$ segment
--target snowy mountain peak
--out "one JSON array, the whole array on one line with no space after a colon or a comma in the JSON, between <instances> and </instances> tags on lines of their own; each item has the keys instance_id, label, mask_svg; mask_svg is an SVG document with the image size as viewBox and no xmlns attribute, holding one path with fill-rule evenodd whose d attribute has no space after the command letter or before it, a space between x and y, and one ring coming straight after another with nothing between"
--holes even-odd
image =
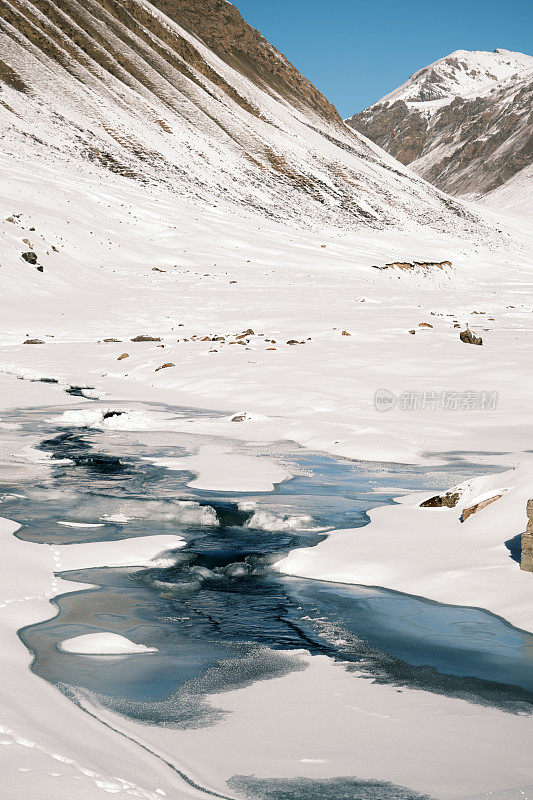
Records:
<instances>
[{"instance_id":1,"label":"snowy mountain peak","mask_svg":"<svg viewBox=\"0 0 533 800\"><path fill-rule=\"evenodd\" d=\"M405 83L385 96L373 105L390 104L400 100L407 103L426 104L432 103L425 110L429 111L451 101L458 96L462 98L480 96L500 82L533 70L533 57L528 55L503 49L496 49L494 52L457 50L414 73Z\"/></svg>"}]
</instances>

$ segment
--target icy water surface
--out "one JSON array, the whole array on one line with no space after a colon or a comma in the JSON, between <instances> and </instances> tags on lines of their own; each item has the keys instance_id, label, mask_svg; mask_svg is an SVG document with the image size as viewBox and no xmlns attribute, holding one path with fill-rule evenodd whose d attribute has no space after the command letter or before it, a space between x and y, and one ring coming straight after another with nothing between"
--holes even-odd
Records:
<instances>
[{"instance_id":1,"label":"icy water surface","mask_svg":"<svg viewBox=\"0 0 533 800\"><path fill-rule=\"evenodd\" d=\"M255 452L283 459L297 475L267 495L221 494L188 489L189 474L157 468L144 458L187 454L203 443L201 438L172 433L133 433L57 427L54 409L14 416L25 429L42 433L39 448L54 459L53 476L29 486L3 486L2 514L21 523L20 538L52 544L114 540L127 537L177 533L188 543L164 567L141 569L91 569L63 574L72 582L72 592L57 599L59 616L23 630L20 636L35 655L33 670L71 696L89 697L122 714L154 724L183 728L210 725L224 715L209 703L209 695L302 669L297 650L324 654L383 683L419 687L512 711L530 710L533 697L533 637L483 610L448 606L382 589L341 585L281 576L270 567L291 548L315 545L331 528L356 527L368 522L367 510L410 490L444 488L491 469L469 463L467 455L450 455L447 465L430 468L350 462L312 453L288 444L255 448ZM121 658L85 657L58 652L57 644L66 638L107 630L159 649L156 655ZM275 784L255 790L257 797L301 797ZM368 794L343 795L338 785L336 797L388 797L384 789L368 787ZM104 527L65 527L64 522L104 523ZM95 585L95 589L76 591L76 581ZM325 784L321 796L331 796ZM248 791L245 778L240 790Z\"/></svg>"}]
</instances>

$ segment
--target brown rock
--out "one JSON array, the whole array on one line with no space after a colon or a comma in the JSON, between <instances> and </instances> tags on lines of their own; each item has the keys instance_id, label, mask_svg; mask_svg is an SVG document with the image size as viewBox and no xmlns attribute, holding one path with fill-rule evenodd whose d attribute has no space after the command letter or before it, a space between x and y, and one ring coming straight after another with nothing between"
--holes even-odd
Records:
<instances>
[{"instance_id":1,"label":"brown rock","mask_svg":"<svg viewBox=\"0 0 533 800\"><path fill-rule=\"evenodd\" d=\"M119 360L119 361L129 357L129 354L125 352L126 353L123 353L116 359Z\"/></svg>"},{"instance_id":2,"label":"brown rock","mask_svg":"<svg viewBox=\"0 0 533 800\"><path fill-rule=\"evenodd\" d=\"M409 333L413 335L417 334L416 333L416 331L414 330L409 330Z\"/></svg>"},{"instance_id":3,"label":"brown rock","mask_svg":"<svg viewBox=\"0 0 533 800\"><path fill-rule=\"evenodd\" d=\"M419 322L419 327L432 328L433 328L433 325L430 324L425 322L421 322L420 324Z\"/></svg>"},{"instance_id":4,"label":"brown rock","mask_svg":"<svg viewBox=\"0 0 533 800\"><path fill-rule=\"evenodd\" d=\"M42 344L46 343L42 340L33 338L30 339L30 338L26 340L25 339L24 344Z\"/></svg>"},{"instance_id":5,"label":"brown rock","mask_svg":"<svg viewBox=\"0 0 533 800\"><path fill-rule=\"evenodd\" d=\"M139 335L131 339L132 342L160 342L162 338L158 337L154 337L149 335Z\"/></svg>"},{"instance_id":6,"label":"brown rock","mask_svg":"<svg viewBox=\"0 0 533 800\"><path fill-rule=\"evenodd\" d=\"M287 341L287 344L292 346L295 345L299 344L301 343L297 340L292 339Z\"/></svg>"},{"instance_id":7,"label":"brown rock","mask_svg":"<svg viewBox=\"0 0 533 800\"><path fill-rule=\"evenodd\" d=\"M476 513L494 502L503 496L499 494L473 505L473 506L463 509L461 517L461 521L464 522L470 516Z\"/></svg>"},{"instance_id":8,"label":"brown rock","mask_svg":"<svg viewBox=\"0 0 533 800\"><path fill-rule=\"evenodd\" d=\"M105 338L103 341L107 343L120 343L118 342L122 341L115 338Z\"/></svg>"},{"instance_id":9,"label":"brown rock","mask_svg":"<svg viewBox=\"0 0 533 800\"><path fill-rule=\"evenodd\" d=\"M533 572L533 499L529 499L526 506L527 521L526 530L521 536L521 559L520 566L522 570Z\"/></svg>"},{"instance_id":10,"label":"brown rock","mask_svg":"<svg viewBox=\"0 0 533 800\"><path fill-rule=\"evenodd\" d=\"M453 493L447 492L443 495L436 495L421 503L419 507L446 507L451 508L456 506L460 496L458 492Z\"/></svg>"},{"instance_id":11,"label":"brown rock","mask_svg":"<svg viewBox=\"0 0 533 800\"><path fill-rule=\"evenodd\" d=\"M468 327L465 331L460 331L460 338L462 342L467 343L474 345L482 345L483 341L481 337L476 336Z\"/></svg>"},{"instance_id":12,"label":"brown rock","mask_svg":"<svg viewBox=\"0 0 533 800\"><path fill-rule=\"evenodd\" d=\"M344 330L343 330L341 335L346 336L351 336L351 335L348 331Z\"/></svg>"},{"instance_id":13,"label":"brown rock","mask_svg":"<svg viewBox=\"0 0 533 800\"><path fill-rule=\"evenodd\" d=\"M160 366L155 369L156 372L163 369L173 367L176 365L170 362L167 362Z\"/></svg>"}]
</instances>

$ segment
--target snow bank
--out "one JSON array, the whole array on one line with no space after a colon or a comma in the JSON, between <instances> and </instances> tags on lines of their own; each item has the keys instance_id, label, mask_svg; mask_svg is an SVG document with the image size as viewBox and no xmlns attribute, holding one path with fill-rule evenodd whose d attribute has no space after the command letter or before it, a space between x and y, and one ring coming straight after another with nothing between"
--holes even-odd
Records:
<instances>
[{"instance_id":1,"label":"snow bank","mask_svg":"<svg viewBox=\"0 0 533 800\"><path fill-rule=\"evenodd\" d=\"M94 407L78 410L67 410L57 418L49 420L62 427L80 427L107 430L138 431L159 429L160 421L151 413L143 410L131 409L124 409L113 407Z\"/></svg>"},{"instance_id":2,"label":"snow bank","mask_svg":"<svg viewBox=\"0 0 533 800\"><path fill-rule=\"evenodd\" d=\"M101 632L83 635L66 640L58 644L58 649L63 652L84 655L104 655L111 656L115 655L146 654L158 652L157 648L135 643L123 636L108 632Z\"/></svg>"},{"instance_id":3,"label":"snow bank","mask_svg":"<svg viewBox=\"0 0 533 800\"><path fill-rule=\"evenodd\" d=\"M203 445L196 455L183 458L165 458L149 459L152 463L173 470L196 472L196 477L187 484L191 487L204 490L228 492L264 492L273 491L275 485L293 477L286 469L269 459L242 455L230 452L228 448L220 445Z\"/></svg>"},{"instance_id":4,"label":"snow bank","mask_svg":"<svg viewBox=\"0 0 533 800\"><path fill-rule=\"evenodd\" d=\"M136 537L114 541L76 544L55 546L51 548L56 561L56 571L83 569L105 566L109 567L142 566L159 563L158 557L171 550L185 546L185 541L180 537L172 535L158 535L145 537Z\"/></svg>"},{"instance_id":5,"label":"snow bank","mask_svg":"<svg viewBox=\"0 0 533 800\"><path fill-rule=\"evenodd\" d=\"M369 512L371 523L365 527L334 532L316 547L295 550L275 565L283 573L329 581L383 587L451 604L481 607L501 616L517 627L533 632L533 575L520 570L519 564L512 559L508 544L526 528L526 501L533 495L533 461L528 461L511 471L474 479L450 490L461 495L456 507L421 508L419 502L430 495L407 495L398 506L381 507ZM501 498L461 522L462 510L499 493Z\"/></svg>"}]
</instances>

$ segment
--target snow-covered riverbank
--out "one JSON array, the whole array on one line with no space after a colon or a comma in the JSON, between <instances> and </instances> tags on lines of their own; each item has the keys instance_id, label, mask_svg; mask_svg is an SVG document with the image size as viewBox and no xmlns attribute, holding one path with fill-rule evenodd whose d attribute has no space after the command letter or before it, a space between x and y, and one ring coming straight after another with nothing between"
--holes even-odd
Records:
<instances>
[{"instance_id":1,"label":"snow-covered riverbank","mask_svg":"<svg viewBox=\"0 0 533 800\"><path fill-rule=\"evenodd\" d=\"M241 441L244 456L248 445L288 440L339 456L405 463L434 463L427 453L479 452L471 458L512 467L528 459L531 446L531 286L527 232L516 223L482 242L474 230L470 241L430 230L381 231L295 230L264 219L232 215L225 207L205 211L111 178L104 188L87 178L58 177L44 168L5 164L0 203L4 304L0 351L1 418L6 409L80 404L97 411L91 423L105 430L131 426L164 431L170 421L136 416L140 405L159 403L223 411L172 419L170 429ZM526 742L531 736L531 719L440 695L357 680L323 658L302 656L306 670L226 694L216 702L232 711L229 721L195 732L166 730L128 722L106 711L106 720L142 743L142 747L103 726L29 671L30 656L16 635L21 627L52 616L51 596L73 586L55 578L53 571L76 560L54 561L51 548L17 541L12 523L3 522L2 576L12 584L0 616L8 669L3 698L4 757L12 797L25 800L38 778L41 796L55 798L58 779L64 791L91 800L109 790L124 796L188 798L202 795L163 762L168 761L201 785L223 787L238 768L260 776L335 778L355 774L362 779L383 780L446 800L460 800L533 784ZM414 508L408 504L372 512L372 524L354 534L336 533L309 555L293 552L287 563L322 577L376 583L450 602L485 605L527 629L528 578L510 558L504 543L519 532L530 473L527 467L478 487L477 495L501 485L508 490L502 499L460 524L455 510ZM426 274L373 269L395 261L452 261L452 270ZM10 477L49 467L29 450L4 467ZM31 269L19 257L24 238L46 254L44 274ZM62 391L72 386L92 387L85 395L103 399L94 406ZM468 325L484 339L482 348L460 342L458 333ZM282 464L258 475L267 489L284 476ZM322 710L340 704L335 736ZM251 479L245 462L224 481ZM390 411L375 403L376 393L395 401ZM205 465L195 455L187 467L200 476ZM102 410L133 409L130 415L106 417ZM267 736L271 755L252 748ZM31 383L36 377L57 380L57 384ZM259 711L280 701L268 718ZM412 745L405 747L405 730L413 731ZM97 559L109 564L107 545ZM12 223L6 219L19 210L24 213ZM146 334L155 341L131 341ZM426 527L435 541L428 548ZM346 751L341 742L358 743Z\"/></svg>"},{"instance_id":2,"label":"snow-covered riverbank","mask_svg":"<svg viewBox=\"0 0 533 800\"><path fill-rule=\"evenodd\" d=\"M409 786L410 798L422 794L444 799L481 796L487 786L494 792L508 790L510 778L523 788L532 782L527 755L521 743L531 735L531 717L425 691L372 682L366 673L348 672L329 658L298 653L287 654L287 674L209 696L209 702L226 713L217 723L196 730L149 726L94 705L91 699L80 695L80 704L95 716L89 716L29 670L29 655L17 635L17 629L56 613L50 601L57 593L83 588L55 577L54 572L102 564L141 565L163 550L182 545L180 538L155 536L102 543L55 546L28 543L14 538L15 524L2 521L3 565L0 579L7 590L0 618L4 650L10 653L5 689L6 711L2 718L3 755L7 758L6 772L18 798L25 797L37 774L44 772L41 796L53 798L56 782L90 800L111 791L119 796L190 798L209 795L186 784L162 759L186 773L188 779L234 799L242 796L245 785L235 775L257 775L258 787L274 775L297 788L299 779L312 778L318 788L355 774L362 787L392 797L397 786ZM4 376L2 385L14 387L20 406L25 395L34 400L39 391L68 405L85 401L64 395L57 386L17 382ZM505 759L494 755L501 752L501 735L506 739ZM335 723L333 731L330 721L333 702ZM421 509L435 514L443 509ZM411 731L406 747L405 730ZM427 767L420 771L420 758Z\"/></svg>"}]
</instances>

